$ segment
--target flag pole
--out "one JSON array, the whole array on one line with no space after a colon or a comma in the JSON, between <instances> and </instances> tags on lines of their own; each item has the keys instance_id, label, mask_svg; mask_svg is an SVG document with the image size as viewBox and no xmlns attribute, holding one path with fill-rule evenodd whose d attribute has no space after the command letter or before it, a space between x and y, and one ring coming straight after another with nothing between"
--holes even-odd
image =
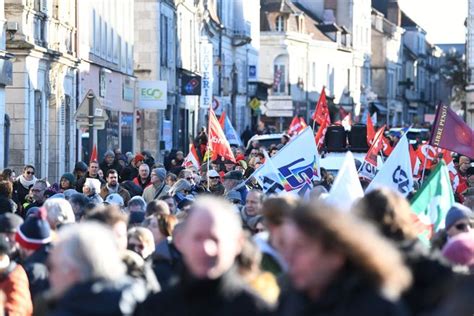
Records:
<instances>
[{"instance_id":1,"label":"flag pole","mask_svg":"<svg viewBox=\"0 0 474 316\"><path fill-rule=\"evenodd\" d=\"M210 137L210 131L209 126L210 128L210 123L211 107L209 107L208 122L208 137L207 148L205 156L207 155L207 171L206 175L207 179L207 190L210 191L210 180L209 176L210 160L211 159L210 154L210 140L209 135Z\"/></svg>"},{"instance_id":2,"label":"flag pole","mask_svg":"<svg viewBox=\"0 0 474 316\"><path fill-rule=\"evenodd\" d=\"M426 156L425 159L423 169L422 176L420 182L420 187L423 184L425 173L427 162L427 161L428 160Z\"/></svg>"}]
</instances>

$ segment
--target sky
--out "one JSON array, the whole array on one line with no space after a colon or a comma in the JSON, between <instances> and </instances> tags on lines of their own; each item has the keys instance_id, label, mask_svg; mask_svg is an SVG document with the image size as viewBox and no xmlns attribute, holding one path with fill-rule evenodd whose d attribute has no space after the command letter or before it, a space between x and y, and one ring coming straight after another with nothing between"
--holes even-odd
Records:
<instances>
[{"instance_id":1,"label":"sky","mask_svg":"<svg viewBox=\"0 0 474 316\"><path fill-rule=\"evenodd\" d=\"M466 30L464 24L468 11L468 0L399 0L399 5L403 11L427 32L428 40L432 43L436 44L457 43L464 43Z\"/></svg>"}]
</instances>

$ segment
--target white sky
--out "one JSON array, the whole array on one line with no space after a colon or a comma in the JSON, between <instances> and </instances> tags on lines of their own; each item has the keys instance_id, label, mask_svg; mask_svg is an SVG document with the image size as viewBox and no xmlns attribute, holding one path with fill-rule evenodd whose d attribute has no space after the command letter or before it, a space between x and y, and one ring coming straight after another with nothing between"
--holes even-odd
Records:
<instances>
[{"instance_id":1,"label":"white sky","mask_svg":"<svg viewBox=\"0 0 474 316\"><path fill-rule=\"evenodd\" d=\"M436 44L449 43L464 43L466 30L464 24L468 11L468 0L399 0L399 5L403 11L427 32L428 40L432 43Z\"/></svg>"}]
</instances>

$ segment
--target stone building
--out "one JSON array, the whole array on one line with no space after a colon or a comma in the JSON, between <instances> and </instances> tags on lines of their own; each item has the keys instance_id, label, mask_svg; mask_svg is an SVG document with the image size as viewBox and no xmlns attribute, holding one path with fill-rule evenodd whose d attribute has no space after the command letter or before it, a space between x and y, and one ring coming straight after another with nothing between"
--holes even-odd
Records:
<instances>
[{"instance_id":1,"label":"stone building","mask_svg":"<svg viewBox=\"0 0 474 316\"><path fill-rule=\"evenodd\" d=\"M10 118L10 134L8 150L9 154L9 166L19 172L24 164L35 164L37 177L47 177L53 181L57 181L63 172L70 171L75 159L76 130L73 118L77 96L77 67L79 61L76 54L76 27L75 23L76 11L75 0L27 0L23 1L13 0L5 0L5 16L8 22L6 48L14 56L13 69L13 85L6 88L6 113Z\"/></svg>"}]
</instances>

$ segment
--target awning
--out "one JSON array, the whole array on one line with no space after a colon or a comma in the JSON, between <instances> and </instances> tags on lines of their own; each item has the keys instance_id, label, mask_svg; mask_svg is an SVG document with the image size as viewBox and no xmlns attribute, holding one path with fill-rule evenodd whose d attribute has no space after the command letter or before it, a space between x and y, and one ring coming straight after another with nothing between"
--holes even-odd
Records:
<instances>
[{"instance_id":1,"label":"awning","mask_svg":"<svg viewBox=\"0 0 474 316\"><path fill-rule=\"evenodd\" d=\"M387 109L382 103L378 102L371 102L370 104L373 108L377 109L375 110L381 114L385 114L387 113Z\"/></svg>"}]
</instances>

